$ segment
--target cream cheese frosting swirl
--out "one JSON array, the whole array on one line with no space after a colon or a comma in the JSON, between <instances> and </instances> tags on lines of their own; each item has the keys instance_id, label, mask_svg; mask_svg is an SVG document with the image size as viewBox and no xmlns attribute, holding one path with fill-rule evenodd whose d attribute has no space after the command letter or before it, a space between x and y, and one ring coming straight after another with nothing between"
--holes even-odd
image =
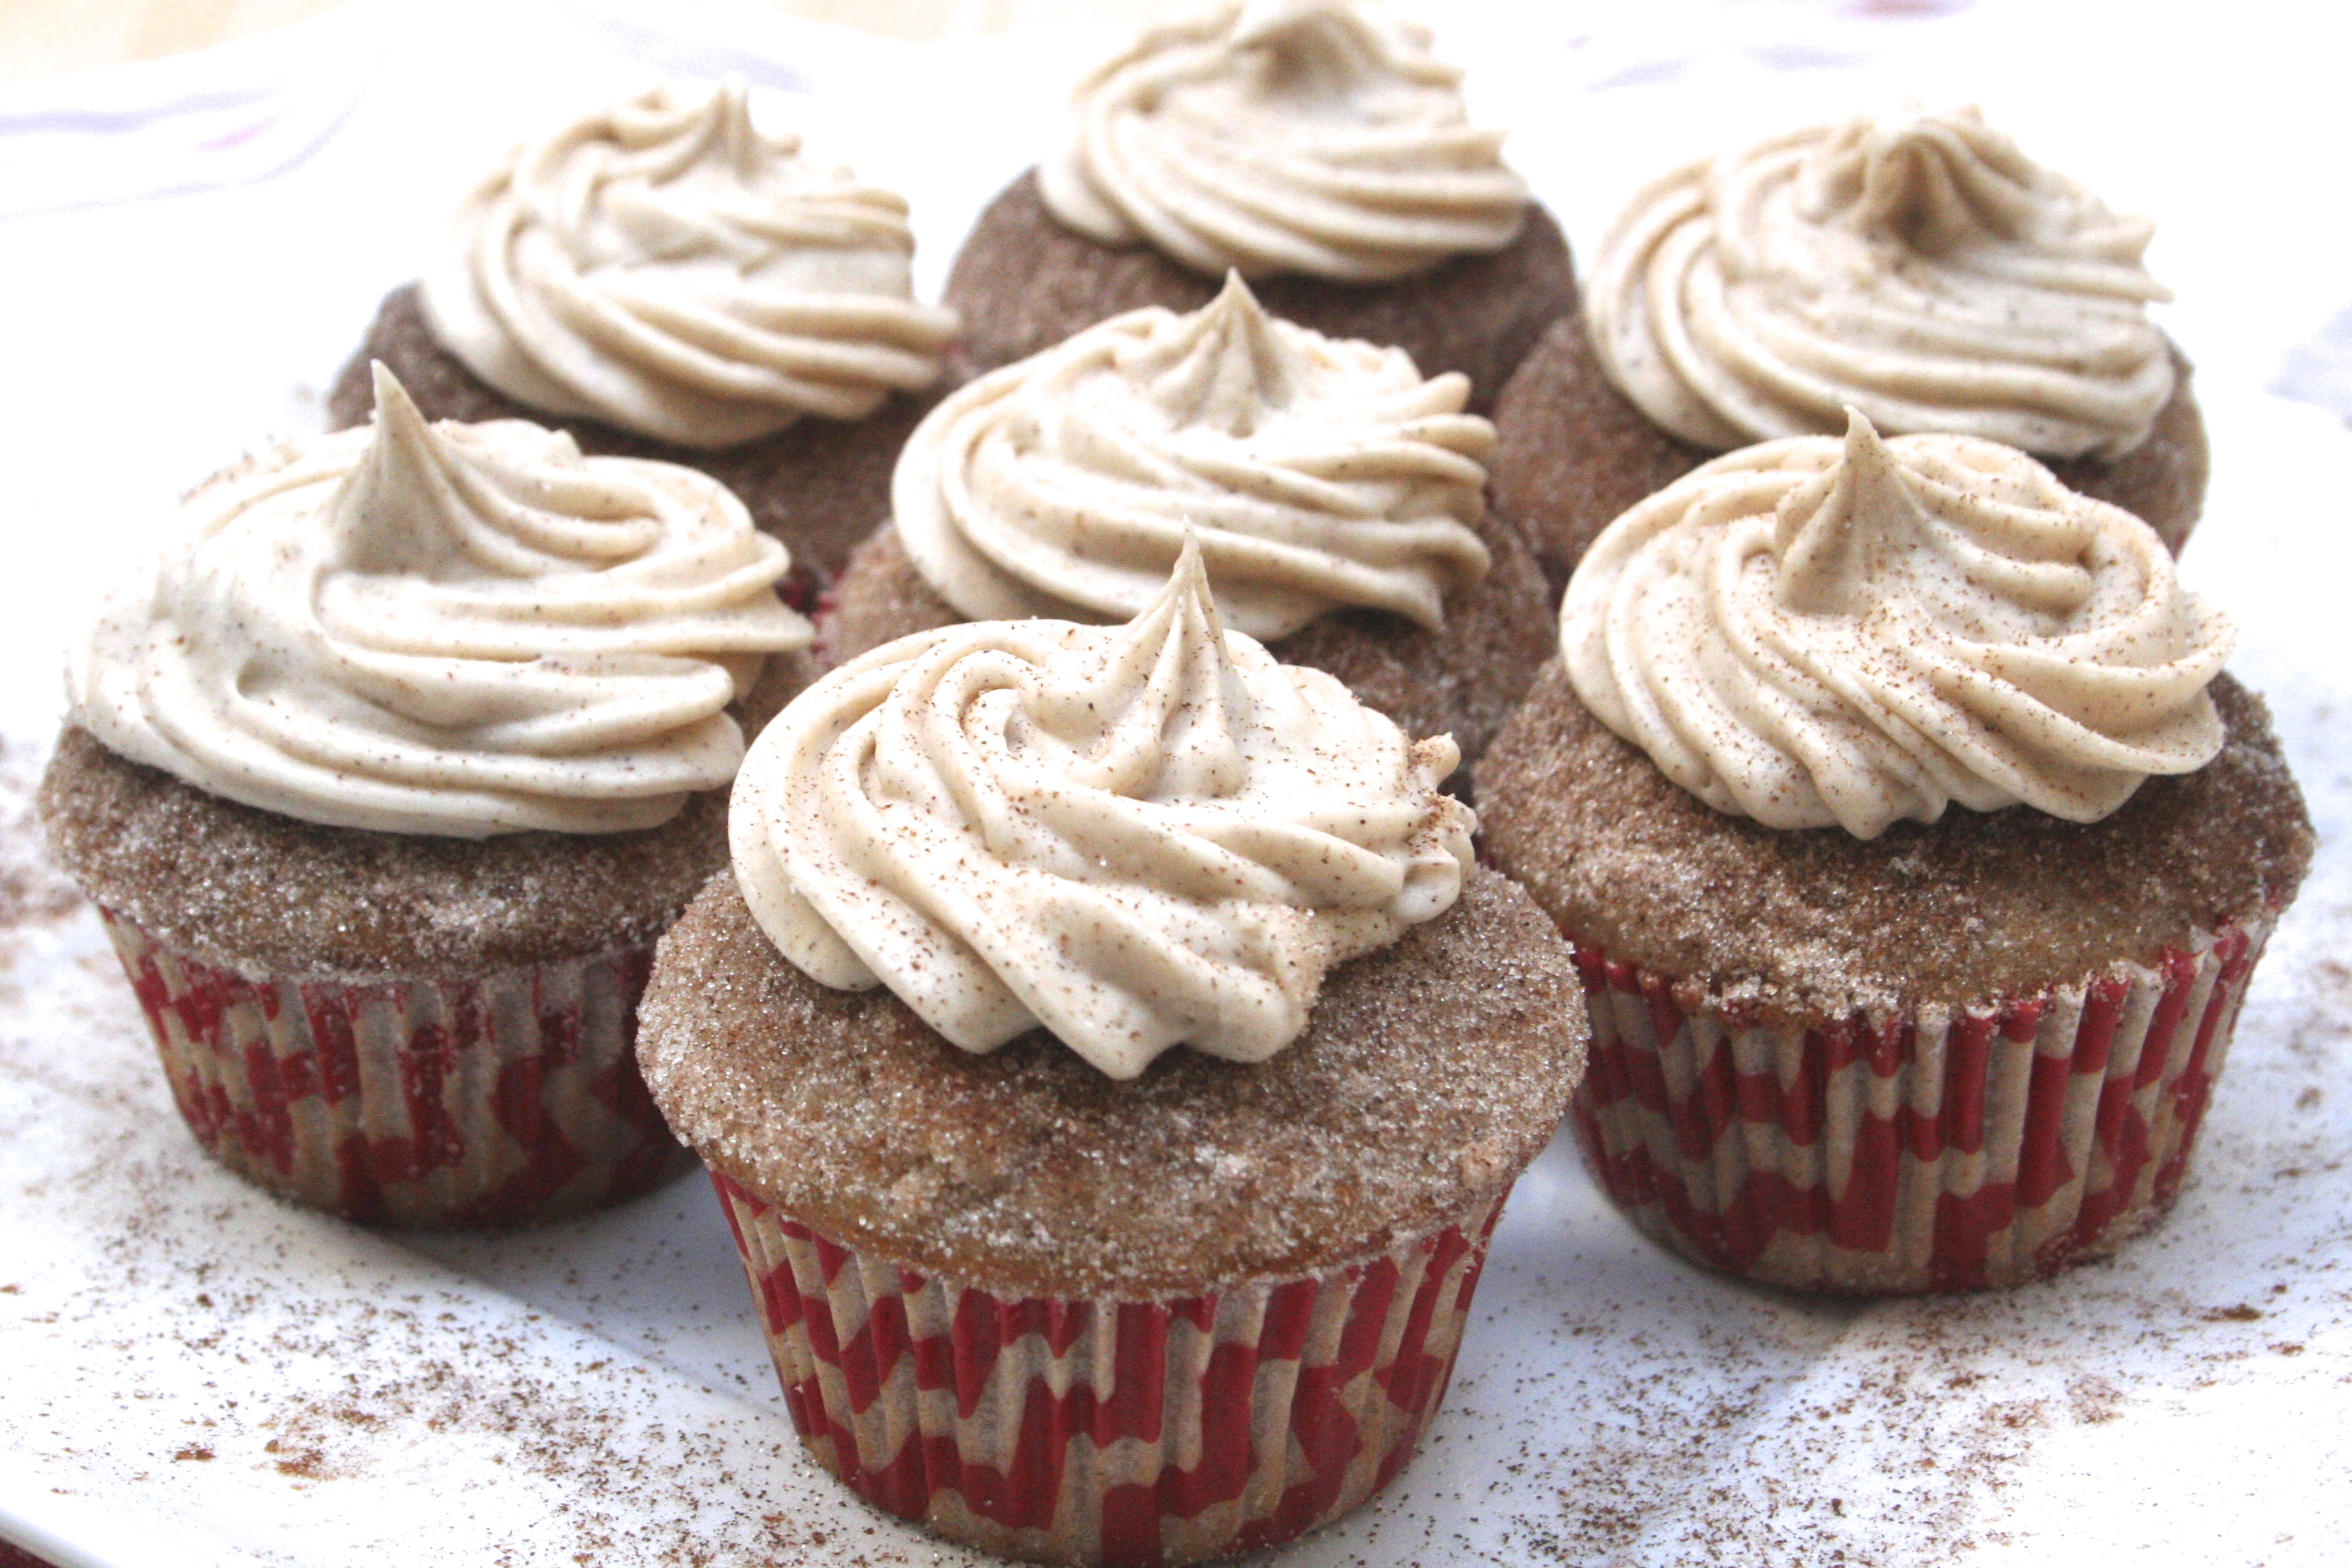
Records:
<instances>
[{"instance_id":1,"label":"cream cheese frosting swirl","mask_svg":"<svg viewBox=\"0 0 2352 1568\"><path fill-rule=\"evenodd\" d=\"M2229 622L2179 585L2172 558L2152 528L2116 507L2070 491L2023 453L1974 438L1930 434L1884 440L1856 411L1844 438L1793 437L1718 457L1619 517L1600 537L1570 581L1559 621L1565 667L1586 706L1678 783L1717 809L1783 829L1837 826L1867 840L1898 819L1935 821L1951 800L1982 812L2021 803L2071 821L2094 821L2119 809L2148 775L2193 772L2217 755L2223 735L2208 690L2235 640Z\"/></svg>"},{"instance_id":2,"label":"cream cheese frosting swirl","mask_svg":"<svg viewBox=\"0 0 2352 1568\"><path fill-rule=\"evenodd\" d=\"M1064 224L1108 246L1147 242L1181 265L1213 277L1233 268L1251 277L1285 273L1354 281L1387 281L1429 268L1453 256L1500 251L1518 235L1528 197L1526 184L1500 160L1501 135L1468 125L1456 69L1432 57L1427 30L1351 0L1234 0L1153 29L1082 79L1072 95L1076 123L1069 145L1038 167L1041 197Z\"/></svg>"},{"instance_id":3,"label":"cream cheese frosting swirl","mask_svg":"<svg viewBox=\"0 0 2352 1568\"><path fill-rule=\"evenodd\" d=\"M340 433L224 473L191 495L174 533L106 600L95 626L68 655L71 717L113 750L219 796L315 823L467 839L534 829L585 833L651 828L673 817L691 793L728 784L744 743L726 707L747 690L768 653L806 645L810 629L773 591L788 559L722 485L667 463L582 456L571 436L520 421L427 424L397 382L377 365L375 425Z\"/></svg>"},{"instance_id":4,"label":"cream cheese frosting swirl","mask_svg":"<svg viewBox=\"0 0 2352 1568\"><path fill-rule=\"evenodd\" d=\"M2033 163L1972 107L1944 113L1906 111L1796 131L1735 155L1700 161L1669 172L1639 193L1601 244L1586 306L1592 347L1611 378L1651 419L1682 439L1714 449L1795 434L1836 433L1850 404L1888 434L1941 431L1980 436L2053 457L2116 456L2141 444L2174 390L2172 356L2145 306L2170 297L2141 266L2152 223L2115 214L2080 185Z\"/></svg>"},{"instance_id":5,"label":"cream cheese frosting swirl","mask_svg":"<svg viewBox=\"0 0 2352 1568\"><path fill-rule=\"evenodd\" d=\"M1267 316L1236 274L1217 298L1187 316L1153 307L1113 318L952 393L912 434L894 476L894 519L910 557L929 584L967 618L1127 620L1160 597L1188 534L1199 540L1224 623L1262 640L1279 639L1334 608L1371 607L1439 627L1445 593L1485 578L1489 554L1476 534L1493 425L1465 412L1470 383L1454 372L1423 381L1403 350L1328 337Z\"/></svg>"},{"instance_id":6,"label":"cream cheese frosting swirl","mask_svg":"<svg viewBox=\"0 0 2352 1568\"><path fill-rule=\"evenodd\" d=\"M893 390L918 391L937 378L941 350L958 329L954 312L912 300L906 202L801 159L797 139L763 136L752 126L743 84L730 80L706 93L680 84L652 89L520 147L464 201L422 283L422 300L436 338L489 385L538 411L583 417L699 450L731 445L777 432L806 413L847 421L870 414Z\"/></svg>"},{"instance_id":7,"label":"cream cheese frosting swirl","mask_svg":"<svg viewBox=\"0 0 2352 1568\"><path fill-rule=\"evenodd\" d=\"M966 623L900 639L843 666L798 697L756 742L735 787L730 820L735 874L755 918L786 957L822 984L857 990L884 983L927 1023L961 1049L982 1053L1041 1025L1110 1077L1129 1080L1177 1043L1233 1061L1264 1061L1302 1033L1325 972L1449 908L1471 866L1472 814L1436 788L1458 759L1448 737L1415 743L1321 672L1279 664L1255 640L1222 630L1198 550L1188 548L1160 596L1129 625L1107 628L1049 621Z\"/></svg>"}]
</instances>

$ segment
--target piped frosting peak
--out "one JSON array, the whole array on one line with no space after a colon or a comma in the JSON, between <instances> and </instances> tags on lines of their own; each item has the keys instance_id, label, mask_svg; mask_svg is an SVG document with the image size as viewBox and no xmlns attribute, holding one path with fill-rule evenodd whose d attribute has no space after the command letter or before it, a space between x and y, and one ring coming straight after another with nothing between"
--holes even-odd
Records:
<instances>
[{"instance_id":1,"label":"piped frosting peak","mask_svg":"<svg viewBox=\"0 0 2352 1568\"><path fill-rule=\"evenodd\" d=\"M114 750L227 799L325 825L470 838L532 829L595 833L657 826L696 792L726 785L742 754L742 734L727 712L771 653L806 645L810 629L774 593L789 558L722 486L693 470L640 460L583 457L570 435L519 421L428 423L391 373L376 366L374 426L340 433L218 476L188 499L182 524L111 596L68 664L72 716Z\"/></svg>"},{"instance_id":2,"label":"piped frosting peak","mask_svg":"<svg viewBox=\"0 0 2352 1568\"><path fill-rule=\"evenodd\" d=\"M1137 615L1160 593L1188 531L1198 538L1226 622L1255 637L1275 640L1336 609L1379 608L1428 627L1443 624L1444 595L1485 578L1489 557L1476 532L1494 427L1465 411L1469 385L1458 373L1423 380L1403 350L1321 336L1267 315L1238 275L1208 306L1182 316L1155 307L1114 318L950 394L911 435L893 480L894 521L924 579L963 614L981 620L1038 615L1105 621Z\"/></svg>"},{"instance_id":3,"label":"piped frosting peak","mask_svg":"<svg viewBox=\"0 0 2352 1568\"><path fill-rule=\"evenodd\" d=\"M1180 319L1171 330L1138 345L1129 363L1132 374L1178 424L1200 427L1239 438L1254 434L1270 415L1276 417L1299 397L1304 379L1297 346L1277 336L1276 319L1266 314L1238 273L1228 273L1223 287L1207 307Z\"/></svg>"},{"instance_id":4,"label":"piped frosting peak","mask_svg":"<svg viewBox=\"0 0 2352 1568\"><path fill-rule=\"evenodd\" d=\"M822 983L847 989L886 984L927 1023L962 1050L984 1052L1041 1025L1109 1076L1132 1079L1175 1044L1243 1061L1264 1060L1302 1033L1325 972L1449 908L1469 868L1472 817L1437 787L1459 758L1447 737L1413 744L1328 674L1277 664L1254 640L1223 630L1200 551L1188 544L1160 595L1132 622L1110 628L1049 621L969 623L905 638L846 664L802 695L761 737L738 781L730 821L737 878L754 916L787 958Z\"/></svg>"},{"instance_id":5,"label":"piped frosting peak","mask_svg":"<svg viewBox=\"0 0 2352 1568\"><path fill-rule=\"evenodd\" d=\"M1980 436L2051 456L2116 455L2142 443L2174 388L2171 350L2144 307L2168 295L2141 266L2153 225L2113 214L2082 187L2034 163L1971 108L1934 114L1914 108L1785 135L1748 151L1677 168L1640 193L1601 245L1587 308L1594 349L1613 382L1658 423L1683 439L1711 447L1839 429L1849 403L1891 434L1941 430Z\"/></svg>"},{"instance_id":6,"label":"piped frosting peak","mask_svg":"<svg viewBox=\"0 0 2352 1568\"><path fill-rule=\"evenodd\" d=\"M488 384L538 411L589 418L686 446L718 449L768 434L803 416L861 419L895 390L916 391L936 380L941 350L958 329L953 312L913 301L907 207L903 199L802 159L797 138L764 136L753 124L743 83L730 79L705 91L682 83L656 88L579 120L517 151L466 199L423 282L423 301L436 338Z\"/></svg>"},{"instance_id":7,"label":"piped frosting peak","mask_svg":"<svg viewBox=\"0 0 2352 1568\"><path fill-rule=\"evenodd\" d=\"M1433 267L1452 256L1498 251L1517 236L1528 195L1524 183L1500 162L1500 136L1467 125L1457 71L1430 56L1428 32L1356 0L1233 0L1150 30L1082 80L1073 94L1076 124L1069 146L1038 168L1046 206L1068 226L1110 246L1147 242L1180 264L1211 277L1233 268L1251 277L1285 273L1360 281L1389 280Z\"/></svg>"},{"instance_id":8,"label":"piped frosting peak","mask_svg":"<svg viewBox=\"0 0 2352 1568\"><path fill-rule=\"evenodd\" d=\"M1572 578L1561 611L1562 653L1579 695L1595 715L1710 806L1779 828L1838 827L1869 839L1897 820L1936 821L1951 801L1981 811L2023 803L2068 821L2093 821L2117 810L2149 775L2192 772L2217 754L2222 736L2207 688L2234 642L2228 621L2180 587L2171 557L2150 528L2120 509L2068 490L2023 453L1973 438L1937 434L1884 439L1856 410L1845 435L1768 442L1717 459L1631 509L1604 530Z\"/></svg>"}]
</instances>

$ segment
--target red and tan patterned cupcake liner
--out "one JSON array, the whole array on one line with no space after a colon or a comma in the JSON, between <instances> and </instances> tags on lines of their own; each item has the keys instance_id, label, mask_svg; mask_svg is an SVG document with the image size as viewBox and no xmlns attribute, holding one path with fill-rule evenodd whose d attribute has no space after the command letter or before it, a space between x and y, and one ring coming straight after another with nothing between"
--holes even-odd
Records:
<instances>
[{"instance_id":1,"label":"red and tan patterned cupcake liner","mask_svg":"<svg viewBox=\"0 0 2352 1568\"><path fill-rule=\"evenodd\" d=\"M1644 1233L1702 1264L1769 1283L1851 1293L1907 1293L2019 1284L2112 1249L2160 1218L2177 1193L2269 920L2198 936L2187 950L2166 949L2154 967L2133 966L2047 992L1967 1009L1937 1006L1807 1025L1743 1016L1736 1006L1685 1002L1698 988L1643 972L1578 943L1594 1040L1590 1070L1570 1111L1587 1160L1612 1198Z\"/></svg>"},{"instance_id":2,"label":"red and tan patterned cupcake liner","mask_svg":"<svg viewBox=\"0 0 2352 1568\"><path fill-rule=\"evenodd\" d=\"M223 1165L282 1197L352 1218L410 1226L478 1227L542 1221L606 1207L648 1191L692 1162L668 1131L639 1077L633 1052L637 1003L651 967L651 946L625 948L457 981L246 977L166 948L126 916L100 911L147 1018L178 1108L200 1144Z\"/></svg>"},{"instance_id":3,"label":"red and tan patterned cupcake liner","mask_svg":"<svg viewBox=\"0 0 2352 1568\"><path fill-rule=\"evenodd\" d=\"M1058 1564L1168 1565L1269 1546L1340 1517L1386 1485L1409 1460L1447 1385L1502 1193L1443 1229L1374 1258L1306 1278L1249 1284L1174 1301L1010 1299L931 1279L848 1250L781 1214L725 1176L713 1175L750 1277L793 1423L814 1458L872 1505L994 1552Z\"/></svg>"}]
</instances>

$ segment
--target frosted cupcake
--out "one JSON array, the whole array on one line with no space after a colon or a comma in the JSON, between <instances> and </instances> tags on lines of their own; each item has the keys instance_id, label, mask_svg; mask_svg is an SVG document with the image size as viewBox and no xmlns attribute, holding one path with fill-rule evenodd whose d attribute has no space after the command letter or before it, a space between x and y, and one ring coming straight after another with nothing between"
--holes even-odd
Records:
<instances>
[{"instance_id":1,"label":"frosted cupcake","mask_svg":"<svg viewBox=\"0 0 2352 1568\"><path fill-rule=\"evenodd\" d=\"M2115 214L2074 182L2033 162L1972 108L1932 114L1915 109L1801 131L1669 172L1638 193L1600 245L1582 311L1554 324L1496 411L1496 507L1526 534L1556 583L1564 580L1593 537L1620 512L1719 452L1760 441L1843 431L1849 404L1887 434L1942 431L1997 441L2035 455L2068 486L2139 516L2178 553L2200 513L2208 454L2186 361L2145 311L2168 295L2141 266L2154 225Z\"/></svg>"},{"instance_id":2,"label":"frosted cupcake","mask_svg":"<svg viewBox=\"0 0 2352 1568\"><path fill-rule=\"evenodd\" d=\"M1560 232L1500 157L1501 135L1470 126L1456 69L1433 57L1427 30L1355 0L1232 0L1146 31L1076 86L1068 141L991 204L957 256L946 293L970 330L963 350L973 370L987 371L1035 354L1094 322L1149 305L1186 312L1206 303L1229 270L1249 277L1272 312L1331 336L1402 347L1426 375L1458 371L1472 382L1472 406L1485 410L1549 323L1576 302L1573 273Z\"/></svg>"},{"instance_id":3,"label":"frosted cupcake","mask_svg":"<svg viewBox=\"0 0 2352 1568\"><path fill-rule=\"evenodd\" d=\"M765 135L752 124L743 84L659 86L575 120L514 150L460 204L417 284L394 290L328 400L337 427L363 423L372 407L368 363L388 363L428 416L475 421L521 416L570 430L585 452L660 459L698 467L733 488L761 527L785 539L803 569L828 576L886 514L889 465L924 406L956 326L953 312L913 300L905 201L802 158L796 138Z\"/></svg>"},{"instance_id":4,"label":"frosted cupcake","mask_svg":"<svg viewBox=\"0 0 2352 1568\"><path fill-rule=\"evenodd\" d=\"M835 671L796 700L747 758L731 812L735 875L714 880L662 945L638 1052L664 1113L711 1167L740 1245L794 1420L811 1454L869 1502L990 1551L1050 1563L1179 1563L1269 1545L1348 1511L1400 1470L1443 1394L1494 1217L1514 1178L1549 1137L1585 1046L1570 953L1523 893L1471 861L1469 810L1437 790L1454 757L1444 738L1414 743L1320 673L1279 664L1251 638L1222 631L1197 552L1188 550L1161 594L1123 627L1042 621L965 624L903 639Z\"/></svg>"},{"instance_id":5,"label":"frosted cupcake","mask_svg":"<svg viewBox=\"0 0 2352 1568\"><path fill-rule=\"evenodd\" d=\"M1560 612L1562 664L1548 668L1478 769L1486 847L1577 943L1595 1031L1595 1063L1572 1112L1589 1159L1613 1199L1644 1231L1700 1262L1772 1283L1860 1293L2011 1285L2111 1250L2159 1217L2175 1198L2255 959L2310 866L2313 830L2260 701L2221 672L2232 636L2224 618L2181 588L2162 540L2129 513L2069 490L2024 454L1968 436L1880 437L1857 413L1844 440L1806 436L1745 448L1706 465L1612 522L1578 567Z\"/></svg>"},{"instance_id":6,"label":"frosted cupcake","mask_svg":"<svg viewBox=\"0 0 2352 1568\"><path fill-rule=\"evenodd\" d=\"M1152 306L1088 328L1056 348L971 382L942 402L910 438L893 481L894 527L863 545L842 577L822 633L828 658L845 661L903 635L969 619L1128 620L1157 599L1186 537L1197 538L1224 622L1265 643L1279 660L1327 671L1411 732L1451 735L1466 756L1478 754L1550 653L1552 640L1543 578L1515 533L1487 517L1482 493L1493 427L1465 410L1469 384L1455 372L1423 380L1402 350L1328 338L1268 315L1236 275L1213 302L1184 316Z\"/></svg>"},{"instance_id":7,"label":"frosted cupcake","mask_svg":"<svg viewBox=\"0 0 2352 1568\"><path fill-rule=\"evenodd\" d=\"M429 424L387 372L378 371L374 427L331 435L224 471L191 495L172 533L116 590L69 659L68 725L37 797L52 855L97 903L149 1021L178 1106L199 1142L227 1167L284 1197L353 1218L423 1226L516 1223L571 1214L636 1195L679 1168L683 1156L647 1100L629 1051L654 941L725 855L723 793L742 754L746 710L779 706L804 674L808 625L776 597L789 559L722 486L696 471L634 459L583 457L569 435L520 422Z\"/></svg>"}]
</instances>

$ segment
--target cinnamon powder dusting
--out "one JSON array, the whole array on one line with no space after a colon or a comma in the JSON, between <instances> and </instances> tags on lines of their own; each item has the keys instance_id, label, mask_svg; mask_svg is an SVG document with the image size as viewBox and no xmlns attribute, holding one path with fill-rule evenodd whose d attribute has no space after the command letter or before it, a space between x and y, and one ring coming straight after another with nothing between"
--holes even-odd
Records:
<instances>
[{"instance_id":1,"label":"cinnamon powder dusting","mask_svg":"<svg viewBox=\"0 0 2352 1568\"><path fill-rule=\"evenodd\" d=\"M0 1205L37 1217L0 1270L0 1337L17 1356L2 1450L45 1462L80 1506L136 1503L135 1515L280 1543L256 1560L296 1563L323 1544L417 1552L436 1542L455 1560L488 1565L822 1563L880 1568L966 1561L840 1496L804 1458L771 1392L746 1402L709 1392L415 1257L359 1228L281 1206L211 1166L178 1121L134 1001L95 918L44 860L27 805L39 759L0 746L0 984L12 1005L0 1012Z\"/></svg>"},{"instance_id":2,"label":"cinnamon powder dusting","mask_svg":"<svg viewBox=\"0 0 2352 1568\"><path fill-rule=\"evenodd\" d=\"M1451 1399L1424 1448L1420 1477L1444 1472L1468 1483L1388 1507L1439 1515L1433 1561L1504 1564L1717 1564L1753 1568L1970 1562L1990 1548L2033 1553L2068 1515L2116 1527L2116 1550L2178 1545L2184 1520L2170 1476L2200 1473L2202 1446L2249 1442L2267 1409L2334 1407L2352 1337L2352 1161L2326 1107L2352 1055L2352 904L2336 904L2285 926L2241 1021L2239 1041L2176 1212L2117 1255L2020 1290L1867 1302L1826 1300L1735 1282L1694 1270L1630 1234L1585 1184L1563 1142L1538 1169L1565 1178L1540 1242L1505 1222L1483 1286L1478 1318L1509 1312L1513 1329L1474 1321ZM2307 1466L2281 1448L2273 1487L2297 1489L2332 1462L2315 1446ZM1498 1465L1494 1427L1520 1435Z\"/></svg>"},{"instance_id":3,"label":"cinnamon powder dusting","mask_svg":"<svg viewBox=\"0 0 2352 1568\"><path fill-rule=\"evenodd\" d=\"M1548 1153L1499 1232L1453 1393L1413 1467L1356 1519L1293 1550L1318 1563L1945 1563L2005 1546L2030 1551L2089 1483L2124 1486L2109 1456L2151 1431L2238 1437L2255 1411L2336 1399L2352 1336L2352 1177L2340 1092L2352 1044L2352 907L2325 876L2273 938L2179 1209L2116 1258L2019 1291L1873 1304L1813 1301L1706 1276L1634 1239L1587 1190L1564 1144ZM16 748L0 748L0 1202L43 1218L26 1249L0 1264L0 1329L15 1350L12 1444L87 1472L82 1500L186 1498L227 1478L282 1499L284 1515L328 1513L430 1456L472 1479L437 1510L499 1540L466 1562L898 1566L981 1560L926 1543L842 1496L799 1453L765 1385L742 1402L705 1393L343 1225L278 1207L209 1167L176 1123L131 1003L95 924L41 864L21 805L31 770ZM2302 1441L2281 1448L2282 1501L2300 1504ZM2120 1528L2157 1529L2165 1515L2118 1501L2099 1511Z\"/></svg>"}]
</instances>

